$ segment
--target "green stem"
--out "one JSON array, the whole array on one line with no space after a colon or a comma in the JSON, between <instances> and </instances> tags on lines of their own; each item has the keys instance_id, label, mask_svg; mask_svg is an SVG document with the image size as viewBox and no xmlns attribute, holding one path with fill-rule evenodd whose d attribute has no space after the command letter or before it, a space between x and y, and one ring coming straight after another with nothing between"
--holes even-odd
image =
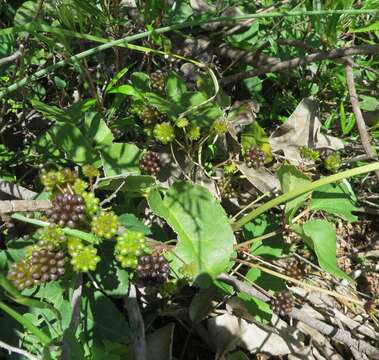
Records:
<instances>
[{"instance_id":1,"label":"green stem","mask_svg":"<svg viewBox=\"0 0 379 360\"><path fill-rule=\"evenodd\" d=\"M0 309L1 309L18 322L28 331L34 334L43 345L48 345L52 340L44 333L32 324L28 319L24 317L7 305L1 301L0 302Z\"/></svg>"},{"instance_id":2,"label":"green stem","mask_svg":"<svg viewBox=\"0 0 379 360\"><path fill-rule=\"evenodd\" d=\"M269 201L249 213L234 223L233 222L232 226L235 231L241 228L247 223L258 216L272 208L295 198L303 194L310 192L319 187L327 184L339 181L346 178L362 174L373 171L379 169L379 161L371 164L359 167L352 169L336 174L323 178L284 194Z\"/></svg>"},{"instance_id":3,"label":"green stem","mask_svg":"<svg viewBox=\"0 0 379 360\"><path fill-rule=\"evenodd\" d=\"M97 237L92 234L82 231L65 227L66 228L62 228L63 232L67 235L82 239L90 243L97 243L100 241ZM47 222L40 220L29 218L19 213L15 213L11 215L11 218L17 220L28 223L38 226L43 227L47 227L52 224Z\"/></svg>"},{"instance_id":4,"label":"green stem","mask_svg":"<svg viewBox=\"0 0 379 360\"><path fill-rule=\"evenodd\" d=\"M305 11L281 12L263 13L249 14L237 16L230 16L208 19L201 19L189 21L156 29L114 40L82 52L65 59L38 71L32 75L25 77L6 88L0 92L0 100L6 95L22 87L26 84L39 79L51 73L55 70L75 61L80 60L115 46L120 46L123 44L135 41L152 35L153 34L160 34L176 30L203 25L204 24L218 22L234 22L251 19L267 18L290 17L333 15L342 14L350 15L371 14L375 14L379 12L379 10L375 9L361 10L363 9L352 9L348 10L327 10Z\"/></svg>"}]
</instances>

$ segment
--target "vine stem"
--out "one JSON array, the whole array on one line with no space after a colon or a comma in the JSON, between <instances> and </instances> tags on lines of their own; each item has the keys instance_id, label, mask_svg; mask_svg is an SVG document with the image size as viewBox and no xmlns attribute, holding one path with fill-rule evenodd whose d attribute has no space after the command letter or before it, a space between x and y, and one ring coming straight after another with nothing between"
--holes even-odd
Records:
<instances>
[{"instance_id":1,"label":"vine stem","mask_svg":"<svg viewBox=\"0 0 379 360\"><path fill-rule=\"evenodd\" d=\"M306 185L299 187L296 189L271 200L247 214L237 221L232 224L232 227L234 231L238 230L250 221L265 212L276 206L286 202L306 193L310 192L319 187L328 184L335 182L354 176L377 170L379 169L379 161L374 163L351 169L323 178Z\"/></svg>"},{"instance_id":2,"label":"vine stem","mask_svg":"<svg viewBox=\"0 0 379 360\"><path fill-rule=\"evenodd\" d=\"M43 345L48 345L51 341L51 339L44 333L32 324L28 319L24 317L7 305L4 302L0 301L0 309L1 309L18 322L27 330L34 334Z\"/></svg>"},{"instance_id":3,"label":"vine stem","mask_svg":"<svg viewBox=\"0 0 379 360\"><path fill-rule=\"evenodd\" d=\"M114 40L79 53L40 70L29 76L23 78L6 88L0 92L0 99L4 98L4 96L19 89L28 83L35 81L70 63L83 59L87 57L116 46L120 46L155 34L160 34L176 30L199 26L209 23L222 22L236 22L244 20L264 18L296 17L307 16L323 16L342 14L350 15L373 14L377 14L379 10L375 9L352 9L348 10L327 10L305 11L259 13L234 16L230 16L208 19L199 19L180 23L156 29Z\"/></svg>"}]
</instances>

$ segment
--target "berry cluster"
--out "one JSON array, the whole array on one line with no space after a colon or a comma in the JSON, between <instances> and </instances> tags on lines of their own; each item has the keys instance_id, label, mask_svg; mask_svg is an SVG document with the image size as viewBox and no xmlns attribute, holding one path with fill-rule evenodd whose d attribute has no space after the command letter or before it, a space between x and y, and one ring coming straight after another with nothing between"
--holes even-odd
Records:
<instances>
[{"instance_id":1,"label":"berry cluster","mask_svg":"<svg viewBox=\"0 0 379 360\"><path fill-rule=\"evenodd\" d=\"M50 281L54 281L56 280L65 273L65 267L66 259L63 251L55 251L44 248L40 248L33 251L30 259L23 258L16 263L12 264L7 276L19 290L21 290Z\"/></svg>"},{"instance_id":2,"label":"berry cluster","mask_svg":"<svg viewBox=\"0 0 379 360\"><path fill-rule=\"evenodd\" d=\"M160 161L158 155L153 152L149 151L145 153L140 161L139 166L142 172L143 172L150 175L157 176L160 170Z\"/></svg>"},{"instance_id":3,"label":"berry cluster","mask_svg":"<svg viewBox=\"0 0 379 360\"><path fill-rule=\"evenodd\" d=\"M266 158L265 154L262 150L255 146L252 147L246 151L245 156L244 155L246 165L250 168L259 168L264 166Z\"/></svg>"},{"instance_id":4,"label":"berry cluster","mask_svg":"<svg viewBox=\"0 0 379 360\"><path fill-rule=\"evenodd\" d=\"M95 196L92 192L88 193L89 192L85 192L81 194L84 200L85 206L85 211L88 216L92 216L96 214L99 210L99 204L100 200L96 197Z\"/></svg>"},{"instance_id":5,"label":"berry cluster","mask_svg":"<svg viewBox=\"0 0 379 360\"><path fill-rule=\"evenodd\" d=\"M88 183L80 179L76 179L74 183L73 183L71 187L73 191L76 195L82 195L88 187Z\"/></svg>"},{"instance_id":6,"label":"berry cluster","mask_svg":"<svg viewBox=\"0 0 379 360\"><path fill-rule=\"evenodd\" d=\"M46 214L51 222L55 223L62 227L66 225L73 228L73 227L77 226L80 221L84 219L84 212L85 210L84 201L82 197L78 195L73 195L66 192L64 194L60 194L55 197L52 201L53 208L47 210Z\"/></svg>"},{"instance_id":7,"label":"berry cluster","mask_svg":"<svg viewBox=\"0 0 379 360\"><path fill-rule=\"evenodd\" d=\"M284 224L282 232L283 239L284 243L290 245L298 241L299 237L287 224Z\"/></svg>"},{"instance_id":8,"label":"berry cluster","mask_svg":"<svg viewBox=\"0 0 379 360\"><path fill-rule=\"evenodd\" d=\"M157 71L155 72L150 74L150 86L153 91L162 92L164 91L165 87L165 76L162 71Z\"/></svg>"},{"instance_id":9,"label":"berry cluster","mask_svg":"<svg viewBox=\"0 0 379 360\"><path fill-rule=\"evenodd\" d=\"M315 150L305 146L301 146L299 149L300 154L303 159L306 160L310 160L315 161L319 159L320 155L319 151Z\"/></svg>"},{"instance_id":10,"label":"berry cluster","mask_svg":"<svg viewBox=\"0 0 379 360\"><path fill-rule=\"evenodd\" d=\"M145 241L143 233L134 231L127 231L127 232L117 237L117 242L115 248L116 259L120 262L122 267L127 268L136 268L138 263L137 259L143 252L145 248Z\"/></svg>"},{"instance_id":11,"label":"berry cluster","mask_svg":"<svg viewBox=\"0 0 379 360\"><path fill-rule=\"evenodd\" d=\"M201 130L199 126L192 126L189 130L187 134L188 139L192 141L196 141L196 140L200 139L201 135Z\"/></svg>"},{"instance_id":12,"label":"berry cluster","mask_svg":"<svg viewBox=\"0 0 379 360\"><path fill-rule=\"evenodd\" d=\"M292 297L290 293L288 291L284 291L277 294L277 297L271 300L270 304L273 312L281 316L285 316L289 314L292 310L294 306L294 302Z\"/></svg>"},{"instance_id":13,"label":"berry cluster","mask_svg":"<svg viewBox=\"0 0 379 360\"><path fill-rule=\"evenodd\" d=\"M159 111L155 108L150 106L144 106L139 113L139 117L145 126L147 125L151 125L157 121L159 119L160 115Z\"/></svg>"},{"instance_id":14,"label":"berry cluster","mask_svg":"<svg viewBox=\"0 0 379 360\"><path fill-rule=\"evenodd\" d=\"M219 193L220 191L220 196L224 199L228 199L237 197L237 195L238 195L235 187L231 179L223 179L218 182Z\"/></svg>"},{"instance_id":15,"label":"berry cluster","mask_svg":"<svg viewBox=\"0 0 379 360\"><path fill-rule=\"evenodd\" d=\"M98 236L104 238L109 239L116 235L120 226L118 218L115 213L111 211L112 212L102 212L98 215L93 218L91 224L91 231Z\"/></svg>"},{"instance_id":16,"label":"berry cluster","mask_svg":"<svg viewBox=\"0 0 379 360\"><path fill-rule=\"evenodd\" d=\"M324 165L326 169L333 173L335 173L338 171L342 164L342 161L340 155L336 152L327 156L325 160L324 161Z\"/></svg>"},{"instance_id":17,"label":"berry cluster","mask_svg":"<svg viewBox=\"0 0 379 360\"><path fill-rule=\"evenodd\" d=\"M41 181L43 185L47 191L52 191L56 186L61 184L64 182L64 178L61 173L62 172L56 171L49 171L43 170L40 177Z\"/></svg>"},{"instance_id":18,"label":"berry cluster","mask_svg":"<svg viewBox=\"0 0 379 360\"><path fill-rule=\"evenodd\" d=\"M65 243L66 239L62 229L56 225L51 224L50 226L44 228L39 230L38 233L39 239L38 245L42 247L53 248L58 248L63 244Z\"/></svg>"},{"instance_id":19,"label":"berry cluster","mask_svg":"<svg viewBox=\"0 0 379 360\"><path fill-rule=\"evenodd\" d=\"M78 272L82 272L95 271L97 264L101 259L97 254L97 249L90 245L85 247L80 240L76 239L75 240L71 239L68 249L71 256L71 264L73 267L74 271Z\"/></svg>"},{"instance_id":20,"label":"berry cluster","mask_svg":"<svg viewBox=\"0 0 379 360\"><path fill-rule=\"evenodd\" d=\"M86 176L88 178L94 178L100 175L100 173L98 169L95 166L91 165L84 165L82 169L83 171L84 176Z\"/></svg>"},{"instance_id":21,"label":"berry cluster","mask_svg":"<svg viewBox=\"0 0 379 360\"><path fill-rule=\"evenodd\" d=\"M150 255L140 256L138 260L137 273L138 277L143 281L150 284L158 283L162 283L166 282L169 276L170 268L169 270L169 265L165 258L161 255L155 254Z\"/></svg>"},{"instance_id":22,"label":"berry cluster","mask_svg":"<svg viewBox=\"0 0 379 360\"><path fill-rule=\"evenodd\" d=\"M303 278L304 274L304 271L302 266L300 262L296 259L292 259L287 263L286 274L286 275L292 278L297 279L299 280Z\"/></svg>"},{"instance_id":23,"label":"berry cluster","mask_svg":"<svg viewBox=\"0 0 379 360\"><path fill-rule=\"evenodd\" d=\"M173 141L175 137L174 129L170 123L168 122L162 122L164 123L156 124L153 131L155 139L159 141L164 144L168 144L168 143Z\"/></svg>"},{"instance_id":24,"label":"berry cluster","mask_svg":"<svg viewBox=\"0 0 379 360\"><path fill-rule=\"evenodd\" d=\"M223 120L224 119L219 119L214 122L212 127L214 131L217 135L224 135L228 130L228 125L227 121Z\"/></svg>"}]
</instances>

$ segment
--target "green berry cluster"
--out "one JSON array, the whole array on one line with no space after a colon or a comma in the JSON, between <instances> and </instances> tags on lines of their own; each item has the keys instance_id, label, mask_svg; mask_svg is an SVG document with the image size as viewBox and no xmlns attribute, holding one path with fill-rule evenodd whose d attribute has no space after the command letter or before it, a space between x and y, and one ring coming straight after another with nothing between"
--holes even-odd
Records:
<instances>
[{"instance_id":1,"label":"green berry cluster","mask_svg":"<svg viewBox=\"0 0 379 360\"><path fill-rule=\"evenodd\" d=\"M100 200L91 192L84 192L80 195L83 197L85 205L85 211L88 216L92 216L96 214L99 210L100 209L99 204Z\"/></svg>"},{"instance_id":2,"label":"green berry cluster","mask_svg":"<svg viewBox=\"0 0 379 360\"><path fill-rule=\"evenodd\" d=\"M58 248L62 246L66 242L66 238L62 229L58 225L52 224L47 227L40 229L37 234L40 240L39 239L38 245L42 247L47 247Z\"/></svg>"},{"instance_id":3,"label":"green berry cluster","mask_svg":"<svg viewBox=\"0 0 379 360\"><path fill-rule=\"evenodd\" d=\"M138 257L144 252L145 248L145 243L144 234L140 232L132 231L128 231L123 234L117 237L116 241L115 251L116 259L120 262L122 267L127 268L136 268L138 264Z\"/></svg>"},{"instance_id":4,"label":"green berry cluster","mask_svg":"<svg viewBox=\"0 0 379 360\"><path fill-rule=\"evenodd\" d=\"M200 127L196 126L192 126L189 130L187 134L188 139L192 141L196 141L196 140L200 139L201 135L201 132Z\"/></svg>"},{"instance_id":5,"label":"green berry cluster","mask_svg":"<svg viewBox=\"0 0 379 360\"><path fill-rule=\"evenodd\" d=\"M88 183L80 179L76 179L72 186L71 187L73 191L76 195L82 195L88 187Z\"/></svg>"},{"instance_id":6,"label":"green berry cluster","mask_svg":"<svg viewBox=\"0 0 379 360\"><path fill-rule=\"evenodd\" d=\"M44 187L47 191L51 191L54 190L57 185L61 185L64 181L64 177L62 175L60 171L49 171L43 170L40 177L42 183Z\"/></svg>"},{"instance_id":7,"label":"green berry cluster","mask_svg":"<svg viewBox=\"0 0 379 360\"><path fill-rule=\"evenodd\" d=\"M227 121L222 119L219 119L214 122L212 127L214 132L218 135L224 135L228 130L228 125Z\"/></svg>"},{"instance_id":8,"label":"green berry cluster","mask_svg":"<svg viewBox=\"0 0 379 360\"><path fill-rule=\"evenodd\" d=\"M189 124L189 123L188 119L184 117L181 117L176 120L175 124L178 128L182 128L182 129L186 128Z\"/></svg>"},{"instance_id":9,"label":"green berry cluster","mask_svg":"<svg viewBox=\"0 0 379 360\"><path fill-rule=\"evenodd\" d=\"M170 123L168 122L162 122L164 123L156 124L153 131L155 139L160 142L164 144L168 144L168 143L173 141L175 137L174 129Z\"/></svg>"},{"instance_id":10,"label":"green berry cluster","mask_svg":"<svg viewBox=\"0 0 379 360\"><path fill-rule=\"evenodd\" d=\"M144 106L139 114L139 117L145 126L147 125L151 125L156 122L157 119L159 119L160 115L159 111L155 108L150 106Z\"/></svg>"},{"instance_id":11,"label":"green berry cluster","mask_svg":"<svg viewBox=\"0 0 379 360\"><path fill-rule=\"evenodd\" d=\"M92 165L84 165L82 169L83 171L84 176L86 176L88 178L94 178L99 176L100 174L99 170L94 166Z\"/></svg>"},{"instance_id":12,"label":"green berry cluster","mask_svg":"<svg viewBox=\"0 0 379 360\"><path fill-rule=\"evenodd\" d=\"M68 250L71 257L71 264L73 267L74 271L79 272L95 271L97 264L100 260L100 258L97 254L97 249L90 245L86 246L82 244L80 240L73 238L69 240Z\"/></svg>"},{"instance_id":13,"label":"green berry cluster","mask_svg":"<svg viewBox=\"0 0 379 360\"><path fill-rule=\"evenodd\" d=\"M320 158L320 155L319 151L315 150L305 146L301 146L299 149L300 155L303 159L308 160L316 161L317 160Z\"/></svg>"},{"instance_id":14,"label":"green berry cluster","mask_svg":"<svg viewBox=\"0 0 379 360\"><path fill-rule=\"evenodd\" d=\"M111 212L102 212L98 215L93 218L91 224L91 231L98 236L108 239L112 238L113 236L117 234L120 224L117 216L114 212L110 211Z\"/></svg>"},{"instance_id":15,"label":"green berry cluster","mask_svg":"<svg viewBox=\"0 0 379 360\"><path fill-rule=\"evenodd\" d=\"M340 155L336 152L335 152L326 157L326 158L324 161L324 165L326 169L333 173L335 173L338 171L342 164L342 161Z\"/></svg>"}]
</instances>

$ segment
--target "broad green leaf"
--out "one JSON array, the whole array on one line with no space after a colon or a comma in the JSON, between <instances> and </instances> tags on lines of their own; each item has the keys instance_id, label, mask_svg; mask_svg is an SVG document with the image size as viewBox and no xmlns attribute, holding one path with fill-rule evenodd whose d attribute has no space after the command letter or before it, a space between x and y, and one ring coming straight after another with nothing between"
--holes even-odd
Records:
<instances>
[{"instance_id":1,"label":"broad green leaf","mask_svg":"<svg viewBox=\"0 0 379 360\"><path fill-rule=\"evenodd\" d=\"M356 199L350 187L349 183L346 180L337 184L334 183L325 185L318 188L313 191L312 197L310 205L310 209L315 210L322 210L327 212L333 215L339 216L348 221L353 222L359 218L357 216L352 214L352 212L358 210L356 203Z\"/></svg>"},{"instance_id":2,"label":"broad green leaf","mask_svg":"<svg viewBox=\"0 0 379 360\"><path fill-rule=\"evenodd\" d=\"M104 169L105 176L107 177L119 175L128 175L132 174L136 175L140 173L139 166L139 161L141 154L141 150L137 146L133 144L123 143L114 143L106 148L101 149L101 156Z\"/></svg>"},{"instance_id":3,"label":"broad green leaf","mask_svg":"<svg viewBox=\"0 0 379 360\"><path fill-rule=\"evenodd\" d=\"M100 182L99 187L104 190L109 190L113 191L117 189L124 183L124 185L118 191L125 192L144 192L150 188L155 185L155 180L152 176L144 175L130 175L126 174L125 177L121 178L105 180Z\"/></svg>"},{"instance_id":4,"label":"broad green leaf","mask_svg":"<svg viewBox=\"0 0 379 360\"><path fill-rule=\"evenodd\" d=\"M160 112L165 113L172 117L174 119L176 115L185 110L185 108L175 103L170 101L163 97L155 93L150 92L146 92L144 95L148 101L150 105L151 105L157 108Z\"/></svg>"},{"instance_id":5,"label":"broad green leaf","mask_svg":"<svg viewBox=\"0 0 379 360\"><path fill-rule=\"evenodd\" d=\"M142 94L138 91L131 85L127 84L126 84L113 88L113 89L109 91L109 93L120 94L131 96L132 96L140 100L143 100L144 98Z\"/></svg>"},{"instance_id":6,"label":"broad green leaf","mask_svg":"<svg viewBox=\"0 0 379 360\"><path fill-rule=\"evenodd\" d=\"M331 274L339 278L345 279L352 281L350 277L347 275L338 267L336 259L336 234L334 229L327 220L310 220L303 224L304 239L311 248L315 251L320 267Z\"/></svg>"},{"instance_id":7,"label":"broad green leaf","mask_svg":"<svg viewBox=\"0 0 379 360\"><path fill-rule=\"evenodd\" d=\"M115 244L110 242L105 242L99 249L99 255L101 260L97 267L95 277L101 287L108 296L112 296L116 297L127 296L129 289L129 272L122 268L115 258L114 252L114 248Z\"/></svg>"},{"instance_id":8,"label":"broad green leaf","mask_svg":"<svg viewBox=\"0 0 379 360\"><path fill-rule=\"evenodd\" d=\"M105 90L105 94L111 91L117 83L128 71L130 67L131 66L127 66L120 70L109 82Z\"/></svg>"},{"instance_id":9,"label":"broad green leaf","mask_svg":"<svg viewBox=\"0 0 379 360\"><path fill-rule=\"evenodd\" d=\"M253 123L244 127L241 137L242 145L245 151L255 145L259 147L265 154L266 158L265 163L272 161L272 150L269 141L268 137L265 132L263 128L255 120Z\"/></svg>"},{"instance_id":10,"label":"broad green leaf","mask_svg":"<svg viewBox=\"0 0 379 360\"><path fill-rule=\"evenodd\" d=\"M367 26L357 29L349 29L349 32L354 33L369 32L374 31L378 31L379 29L379 21L376 21L376 22Z\"/></svg>"},{"instance_id":11,"label":"broad green leaf","mask_svg":"<svg viewBox=\"0 0 379 360\"><path fill-rule=\"evenodd\" d=\"M359 104L361 109L363 110L370 111L374 111L378 109L379 107L379 102L375 97L364 95L360 95L360 98L361 100Z\"/></svg>"},{"instance_id":12,"label":"broad green leaf","mask_svg":"<svg viewBox=\"0 0 379 360\"><path fill-rule=\"evenodd\" d=\"M256 284L266 290L272 293L283 291L286 289L285 281L280 278L277 277L267 273L263 272L259 269L255 268L251 268L246 275L246 278L251 282Z\"/></svg>"},{"instance_id":13,"label":"broad green leaf","mask_svg":"<svg viewBox=\"0 0 379 360\"><path fill-rule=\"evenodd\" d=\"M169 98L174 102L176 103L180 101L181 97L187 90L187 88L184 82L179 76L176 72L170 72L170 73L167 79L166 89L166 93Z\"/></svg>"},{"instance_id":14,"label":"broad green leaf","mask_svg":"<svg viewBox=\"0 0 379 360\"><path fill-rule=\"evenodd\" d=\"M55 122L70 122L72 121L70 117L65 110L63 110L55 106L49 105L46 104L37 100L31 100L31 103L34 109L41 113L48 119Z\"/></svg>"},{"instance_id":15,"label":"broad green leaf","mask_svg":"<svg viewBox=\"0 0 379 360\"><path fill-rule=\"evenodd\" d=\"M102 146L109 145L113 142L114 138L111 131L105 122L101 117L99 113L95 112L87 112L85 115L84 125L85 129L85 134L97 144Z\"/></svg>"},{"instance_id":16,"label":"broad green leaf","mask_svg":"<svg viewBox=\"0 0 379 360\"><path fill-rule=\"evenodd\" d=\"M56 123L49 131L51 137L54 143L64 151L67 155L69 159L76 163L81 164L93 164L98 160L96 151L93 149L88 140L76 126L70 123Z\"/></svg>"},{"instance_id":17,"label":"broad green leaf","mask_svg":"<svg viewBox=\"0 0 379 360\"><path fill-rule=\"evenodd\" d=\"M148 75L142 72L135 72L131 74L131 80L133 85L136 89L138 91L143 93L145 92L149 92L150 90L150 79Z\"/></svg>"},{"instance_id":18,"label":"broad green leaf","mask_svg":"<svg viewBox=\"0 0 379 360\"><path fill-rule=\"evenodd\" d=\"M281 184L282 192L285 193L289 192L293 190L298 189L306 185L310 184L311 180L304 174L293 165L282 165L277 172L278 177ZM296 212L304 203L308 197L309 193L307 193L287 202L285 208L285 219L287 224L290 222L296 213Z\"/></svg>"},{"instance_id":19,"label":"broad green leaf","mask_svg":"<svg viewBox=\"0 0 379 360\"><path fill-rule=\"evenodd\" d=\"M35 15L37 11L38 6L37 2L33 1L26 1L18 8L14 18L13 23L15 26L20 25L22 25L33 21Z\"/></svg>"},{"instance_id":20,"label":"broad green leaf","mask_svg":"<svg viewBox=\"0 0 379 360\"><path fill-rule=\"evenodd\" d=\"M240 291L237 296L241 300L242 300L247 310L251 316L261 323L266 324L270 322L272 315L272 311L269 304L261 300L251 296Z\"/></svg>"},{"instance_id":21,"label":"broad green leaf","mask_svg":"<svg viewBox=\"0 0 379 360\"><path fill-rule=\"evenodd\" d=\"M190 264L194 267L194 276L215 277L229 267L229 259L233 251L233 247L234 235L224 210L211 193L201 186L195 185L188 182L177 182L170 187L163 200L157 190L151 191L148 198L149 205L157 215L165 219L178 235L178 243L174 251L177 256L173 256L171 266L177 271L183 264L183 260L187 265Z\"/></svg>"},{"instance_id":22,"label":"broad green leaf","mask_svg":"<svg viewBox=\"0 0 379 360\"><path fill-rule=\"evenodd\" d=\"M149 227L147 226L133 214L129 213L126 213L119 216L119 220L121 224L122 225L128 230L136 231L144 233L146 235L150 235L151 231Z\"/></svg>"}]
</instances>

